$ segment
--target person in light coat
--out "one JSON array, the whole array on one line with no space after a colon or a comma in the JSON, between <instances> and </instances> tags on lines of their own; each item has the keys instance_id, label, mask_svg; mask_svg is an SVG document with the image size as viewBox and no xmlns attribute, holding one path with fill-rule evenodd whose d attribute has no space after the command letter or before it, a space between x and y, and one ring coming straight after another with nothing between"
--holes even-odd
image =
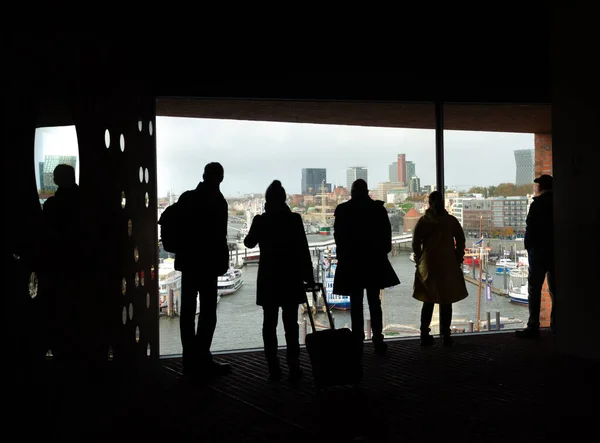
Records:
<instances>
[{"instance_id":1,"label":"person in light coat","mask_svg":"<svg viewBox=\"0 0 600 443\"><path fill-rule=\"evenodd\" d=\"M463 273L461 268L465 251L465 237L462 227L457 219L445 210L443 195L438 191L434 191L429 196L429 208L419 220L414 230L412 246L415 257L416 267L413 297L423 302L421 313L421 345L430 346L435 342L429 331L435 304L439 304L440 320L440 333L443 338L444 345L448 346L452 344L451 332L452 304L465 299L468 295Z\"/></svg>"}]
</instances>

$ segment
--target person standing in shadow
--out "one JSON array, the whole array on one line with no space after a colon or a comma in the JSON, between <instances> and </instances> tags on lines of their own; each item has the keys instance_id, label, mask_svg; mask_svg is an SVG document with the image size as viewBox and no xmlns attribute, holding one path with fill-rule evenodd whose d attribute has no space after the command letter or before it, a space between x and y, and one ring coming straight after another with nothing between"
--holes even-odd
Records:
<instances>
[{"instance_id":1,"label":"person standing in shadow","mask_svg":"<svg viewBox=\"0 0 600 443\"><path fill-rule=\"evenodd\" d=\"M81 308L82 304L79 281L82 263L80 209L81 200L79 187L76 182L75 169L68 164L58 164L54 170L53 176L57 189L54 195L48 198L43 205L42 218L45 234L42 243L42 260L39 279L40 297L44 298L48 322L48 346L56 360L73 361L81 358L83 349L81 338Z\"/></svg>"},{"instance_id":2,"label":"person standing in shadow","mask_svg":"<svg viewBox=\"0 0 600 443\"><path fill-rule=\"evenodd\" d=\"M526 220L526 229L524 241L524 246L528 253L528 299L529 317L526 328L515 332L518 338L539 338L541 301L541 294L544 281L547 277L548 289L552 304L550 327L552 334L556 334L556 298L554 252L553 201L553 176L544 174L534 180L535 192Z\"/></svg>"},{"instance_id":3,"label":"person standing in shadow","mask_svg":"<svg viewBox=\"0 0 600 443\"><path fill-rule=\"evenodd\" d=\"M421 346L431 346L434 342L433 336L429 334L435 303L439 304L440 322L440 331L445 346L450 346L452 342L451 332L452 304L466 298L468 294L462 270L462 264L465 251L465 237L462 227L456 218L445 211L443 195L438 191L434 191L429 196L429 208L418 221L414 229L412 245L416 266L413 297L423 302L421 313Z\"/></svg>"},{"instance_id":4,"label":"person standing in shadow","mask_svg":"<svg viewBox=\"0 0 600 443\"><path fill-rule=\"evenodd\" d=\"M388 259L388 254L391 250L392 244L391 224L383 201L370 199L366 181L359 179L352 184L350 200L337 206L335 211L334 234L338 263L334 279L333 294L350 296L352 330L358 343L361 354L365 338L364 331L363 301L365 288L371 317L372 339L376 354L385 355L387 348L383 334L383 320L380 295L381 290L399 284L399 280Z\"/></svg>"},{"instance_id":5,"label":"person standing in shadow","mask_svg":"<svg viewBox=\"0 0 600 443\"><path fill-rule=\"evenodd\" d=\"M184 374L193 376L206 377L217 375L225 375L231 372L231 365L214 361L210 349L217 322L218 278L226 272L229 266L229 253L227 243L228 204L220 190L220 185L224 178L224 170L221 164L214 162L206 165L204 170L203 179L194 190L189 190L183 193L177 202L179 235L181 239L175 258L175 269L182 272L181 289L180 328L183 351ZM198 293L200 306L197 329L195 327Z\"/></svg>"},{"instance_id":6,"label":"person standing in shadow","mask_svg":"<svg viewBox=\"0 0 600 443\"><path fill-rule=\"evenodd\" d=\"M244 245L249 248L260 247L260 257L257 281L257 304L263 308L263 327L262 331L265 355L269 371L269 380L278 381L282 374L277 353L278 348L277 329L279 310L281 308L287 348L287 361L289 372L289 381L295 381L303 377L299 362L300 349L299 344L298 306L305 301L305 284L314 285L313 267L301 215L292 213L286 202L286 192L279 180L274 180L266 191L265 213L254 217L250 230L244 241Z\"/></svg>"}]
</instances>

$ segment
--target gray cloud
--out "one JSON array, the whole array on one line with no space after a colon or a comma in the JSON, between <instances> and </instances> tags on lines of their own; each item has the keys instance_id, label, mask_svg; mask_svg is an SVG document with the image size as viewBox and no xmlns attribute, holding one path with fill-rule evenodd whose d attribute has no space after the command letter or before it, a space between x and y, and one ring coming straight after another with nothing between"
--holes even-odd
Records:
<instances>
[{"instance_id":1,"label":"gray cloud","mask_svg":"<svg viewBox=\"0 0 600 443\"><path fill-rule=\"evenodd\" d=\"M253 192L263 192L273 178L280 179L290 194L300 192L301 169L308 167L326 168L328 182L346 186L345 169L350 166L367 166L369 173L369 186L375 188L379 182L388 180L388 165L396 159L398 153L405 153L408 160L415 162L417 174L423 184L435 183L435 134L433 130L344 126L223 120L170 118L157 118L159 194L163 196L169 188L177 192L193 187L200 180L204 164L211 161L220 161L225 169L225 180L222 186L223 192L230 196ZM533 148L533 134L519 134L454 131L445 131L446 183L451 186L489 185L514 181L515 171L514 150Z\"/></svg>"}]
</instances>

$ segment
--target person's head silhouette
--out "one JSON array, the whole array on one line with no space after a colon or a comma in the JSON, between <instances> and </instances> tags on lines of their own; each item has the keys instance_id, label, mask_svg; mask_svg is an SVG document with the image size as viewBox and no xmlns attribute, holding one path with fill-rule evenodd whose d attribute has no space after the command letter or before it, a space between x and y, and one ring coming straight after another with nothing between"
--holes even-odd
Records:
<instances>
[{"instance_id":1,"label":"person's head silhouette","mask_svg":"<svg viewBox=\"0 0 600 443\"><path fill-rule=\"evenodd\" d=\"M60 188L68 188L74 186L76 183L75 174L75 170L72 166L65 164L60 164L55 167L53 174L54 183Z\"/></svg>"},{"instance_id":2,"label":"person's head silhouette","mask_svg":"<svg viewBox=\"0 0 600 443\"><path fill-rule=\"evenodd\" d=\"M216 162L211 162L206 165L204 169L203 178L204 183L208 186L218 188L224 178L224 171L223 167L220 163Z\"/></svg>"},{"instance_id":3,"label":"person's head silhouette","mask_svg":"<svg viewBox=\"0 0 600 443\"><path fill-rule=\"evenodd\" d=\"M445 211L445 204L444 199L440 191L434 191L429 194L428 200L430 209L434 212L435 215L442 215Z\"/></svg>"},{"instance_id":4,"label":"person's head silhouette","mask_svg":"<svg viewBox=\"0 0 600 443\"><path fill-rule=\"evenodd\" d=\"M282 185L282 183L278 180L274 180L269 186L266 191L265 196L266 202L272 204L281 204L285 203L286 199L286 192Z\"/></svg>"},{"instance_id":5,"label":"person's head silhouette","mask_svg":"<svg viewBox=\"0 0 600 443\"><path fill-rule=\"evenodd\" d=\"M361 179L358 179L353 182L351 189L351 197L361 199L359 198L364 198L368 197L368 186L365 180Z\"/></svg>"}]
</instances>

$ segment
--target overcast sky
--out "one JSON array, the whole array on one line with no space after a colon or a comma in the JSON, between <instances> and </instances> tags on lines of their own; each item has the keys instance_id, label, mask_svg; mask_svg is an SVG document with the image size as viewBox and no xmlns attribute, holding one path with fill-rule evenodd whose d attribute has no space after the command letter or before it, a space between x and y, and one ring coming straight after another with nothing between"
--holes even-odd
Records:
<instances>
[{"instance_id":1,"label":"overcast sky","mask_svg":"<svg viewBox=\"0 0 600 443\"><path fill-rule=\"evenodd\" d=\"M237 196L244 193L263 192L273 179L281 180L288 193L300 193L301 168L327 168L327 182L346 187L346 167L363 166L368 168L369 188L377 188L377 183L388 180L388 165L395 161L398 153L406 153L406 159L414 162L422 185L435 183L435 139L433 130L365 127L182 118L158 117L156 127L158 162L158 196L165 196L169 188L177 193L194 187L201 179L203 168L207 162L218 161L224 166L225 174L222 190L226 196ZM515 163L513 151L519 149L533 149L533 134L525 134L455 131L445 131L445 179L448 186L466 189L474 185L492 185L515 181ZM74 127L40 128L36 134L35 165L46 155L77 155L77 140Z\"/></svg>"}]
</instances>

